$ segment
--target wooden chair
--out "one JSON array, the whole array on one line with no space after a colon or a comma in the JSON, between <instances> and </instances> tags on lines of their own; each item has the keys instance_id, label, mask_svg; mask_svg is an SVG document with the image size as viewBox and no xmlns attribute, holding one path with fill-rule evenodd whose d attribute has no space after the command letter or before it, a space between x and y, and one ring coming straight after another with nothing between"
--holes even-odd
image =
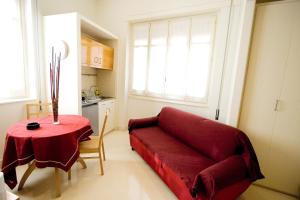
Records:
<instances>
[{"instance_id":1,"label":"wooden chair","mask_svg":"<svg viewBox=\"0 0 300 200\"><path fill-rule=\"evenodd\" d=\"M51 114L51 111L50 111L52 104L50 103L29 103L31 104L26 104L27 119L30 119L36 117L36 118L39 117L47 116Z\"/></svg>"},{"instance_id":2,"label":"wooden chair","mask_svg":"<svg viewBox=\"0 0 300 200\"><path fill-rule=\"evenodd\" d=\"M89 153L98 153L98 157L80 157L84 159L99 158L100 166L100 174L103 175L104 175L103 163L103 159L105 161L106 160L105 156L104 145L103 140L104 132L106 125L108 116L108 112L106 112L102 129L99 133L99 136L90 136L91 140L84 141L80 143L80 154ZM103 157L102 159L102 155L103 153Z\"/></svg>"}]
</instances>

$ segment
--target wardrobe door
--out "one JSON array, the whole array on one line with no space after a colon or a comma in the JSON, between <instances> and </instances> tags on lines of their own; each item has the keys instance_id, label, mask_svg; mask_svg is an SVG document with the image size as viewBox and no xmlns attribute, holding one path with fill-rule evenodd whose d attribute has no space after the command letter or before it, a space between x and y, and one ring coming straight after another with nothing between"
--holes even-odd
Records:
<instances>
[{"instance_id":1,"label":"wardrobe door","mask_svg":"<svg viewBox=\"0 0 300 200\"><path fill-rule=\"evenodd\" d=\"M293 5L293 12L290 13L294 17L290 19L293 23L293 27L290 39L290 46L286 63L286 68L284 74L284 80L282 85L282 89L277 108L277 114L275 122L273 136L270 147L271 154L269 159L270 163L269 171L271 187L277 188L292 194L299 195L300 187L300 2Z\"/></svg>"},{"instance_id":2,"label":"wardrobe door","mask_svg":"<svg viewBox=\"0 0 300 200\"><path fill-rule=\"evenodd\" d=\"M256 12L249 62L244 93L240 119L239 128L249 135L257 154L263 173L269 178L268 167L269 147L276 115L276 111L274 109L277 99L279 98L287 54L289 47L290 34L292 25L289 6L258 6Z\"/></svg>"},{"instance_id":3,"label":"wardrobe door","mask_svg":"<svg viewBox=\"0 0 300 200\"><path fill-rule=\"evenodd\" d=\"M299 30L299 9L300 1L286 1L260 5L257 6L255 21L244 94L239 126L249 136L257 154L262 170L266 178L263 180L259 181L260 184L295 195L299 195L300 165L299 167L300 154L299 150L300 142L299 100L300 85L299 81L300 77L299 69L300 65L299 44L299 39L300 35Z\"/></svg>"}]
</instances>

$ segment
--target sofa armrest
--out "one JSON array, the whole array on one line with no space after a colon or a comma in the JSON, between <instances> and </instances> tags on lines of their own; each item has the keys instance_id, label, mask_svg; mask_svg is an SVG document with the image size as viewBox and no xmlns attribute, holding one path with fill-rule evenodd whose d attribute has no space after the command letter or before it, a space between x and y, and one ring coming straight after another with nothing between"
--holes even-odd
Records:
<instances>
[{"instance_id":1,"label":"sofa armrest","mask_svg":"<svg viewBox=\"0 0 300 200\"><path fill-rule=\"evenodd\" d=\"M158 116L156 116L154 117L145 118L139 119L130 119L128 123L128 129L130 133L131 131L132 130L138 128L142 128L152 126L154 126L158 124Z\"/></svg>"},{"instance_id":2,"label":"sofa armrest","mask_svg":"<svg viewBox=\"0 0 300 200\"><path fill-rule=\"evenodd\" d=\"M257 157L255 153L254 149L249 139L245 133L241 132L240 132L238 136L240 143L242 144L240 152L236 152L239 154L243 157L245 164L247 167L249 178L251 181L255 181L255 180L264 178L264 175L261 173L260 168Z\"/></svg>"},{"instance_id":3,"label":"sofa armrest","mask_svg":"<svg viewBox=\"0 0 300 200\"><path fill-rule=\"evenodd\" d=\"M231 156L226 159L215 164L203 170L195 177L191 193L193 197L196 197L201 190L211 200L216 193L216 192L226 187L239 181L244 180L247 176L247 168L242 157L240 156Z\"/></svg>"}]
</instances>

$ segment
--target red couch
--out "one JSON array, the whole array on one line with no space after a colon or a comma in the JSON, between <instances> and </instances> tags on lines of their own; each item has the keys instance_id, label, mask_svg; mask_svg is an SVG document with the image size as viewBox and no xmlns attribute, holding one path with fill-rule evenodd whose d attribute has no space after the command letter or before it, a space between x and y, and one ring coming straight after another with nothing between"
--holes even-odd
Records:
<instances>
[{"instance_id":1,"label":"red couch","mask_svg":"<svg viewBox=\"0 0 300 200\"><path fill-rule=\"evenodd\" d=\"M248 138L244 133L237 129L217 122L169 107L166 107L161 110L159 116L141 119L133 119L129 120L129 125L130 143L132 147L155 171L175 194L180 200L205 200L209 199L226 200L231 200L235 199L248 188L251 182L264 177L260 171L259 165L253 148Z\"/></svg>"}]
</instances>

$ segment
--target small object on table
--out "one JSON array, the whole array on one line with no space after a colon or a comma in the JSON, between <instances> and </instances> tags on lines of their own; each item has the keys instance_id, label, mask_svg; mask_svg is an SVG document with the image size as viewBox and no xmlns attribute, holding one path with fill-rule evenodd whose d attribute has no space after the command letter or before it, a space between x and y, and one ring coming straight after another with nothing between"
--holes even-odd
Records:
<instances>
[{"instance_id":1,"label":"small object on table","mask_svg":"<svg viewBox=\"0 0 300 200\"><path fill-rule=\"evenodd\" d=\"M26 127L28 131L29 130L34 130L40 128L40 124L37 122L30 122L32 123L28 123Z\"/></svg>"}]
</instances>

